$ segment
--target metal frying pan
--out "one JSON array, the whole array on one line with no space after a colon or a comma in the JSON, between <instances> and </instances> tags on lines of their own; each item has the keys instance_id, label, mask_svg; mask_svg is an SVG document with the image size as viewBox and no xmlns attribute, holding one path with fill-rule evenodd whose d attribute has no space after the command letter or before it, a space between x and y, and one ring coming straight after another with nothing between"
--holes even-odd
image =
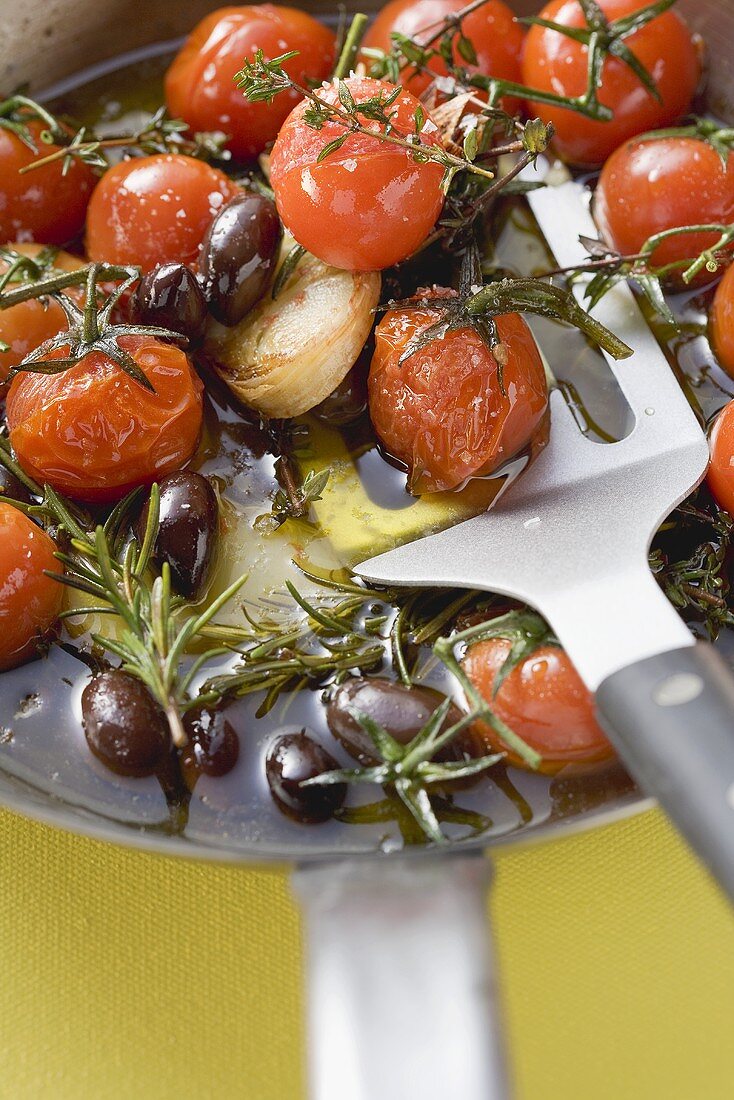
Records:
<instances>
[{"instance_id":1,"label":"metal frying pan","mask_svg":"<svg viewBox=\"0 0 734 1100\"><path fill-rule=\"evenodd\" d=\"M25 713L22 720L37 730L36 750L21 759L0 752L0 801L14 809L73 830L166 853L234 861L298 863L297 890L304 904L310 957L312 1078L316 1100L394 1100L421 1096L422 1100L461 1096L466 1100L497 1100L507 1092L499 1043L493 1042L491 972L484 902L490 867L477 846L463 845L451 860L416 851L414 859L377 851L376 833L328 826L312 832L293 826L261 804L243 805L238 816L204 813L183 836L165 835L158 827L159 813L139 781L115 781L91 769L79 776L62 715L73 716L73 688L61 699L55 725L44 711ZM0 87L10 88L28 80L34 90L123 51L180 36L213 5L197 0L172 4L151 0L143 13L137 0L30 0L21 11L0 0L0 26L3 32ZM637 793L624 791L574 817L545 815L526 826L498 805L491 810L496 825L480 845L541 838L634 812L650 804ZM729 4L693 0L680 6L702 31L716 18L716 32L709 36L715 56L713 92L715 106L722 112L734 75L723 45L734 40L734 13ZM13 682L18 699L35 697L40 666L31 664ZM429 963L441 951L440 976ZM535 10L535 3L517 4L517 10ZM49 44L40 61L38 39ZM327 11L328 4L305 5Z\"/></svg>"}]
</instances>

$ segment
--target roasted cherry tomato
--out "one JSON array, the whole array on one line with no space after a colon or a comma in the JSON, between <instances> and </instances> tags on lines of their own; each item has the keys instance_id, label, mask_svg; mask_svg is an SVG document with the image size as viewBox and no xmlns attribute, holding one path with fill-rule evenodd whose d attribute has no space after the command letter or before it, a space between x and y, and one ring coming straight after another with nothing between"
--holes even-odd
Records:
<instances>
[{"instance_id":1,"label":"roasted cherry tomato","mask_svg":"<svg viewBox=\"0 0 734 1100\"><path fill-rule=\"evenodd\" d=\"M21 663L35 652L38 640L54 623L61 609L64 589L60 583L47 576L45 571L61 572L62 568L54 556L56 547L51 538L22 512L8 504L0 502L0 669L8 669Z\"/></svg>"},{"instance_id":2,"label":"roasted cherry tomato","mask_svg":"<svg viewBox=\"0 0 734 1100\"><path fill-rule=\"evenodd\" d=\"M711 458L707 476L707 484L719 506L734 516L734 401L730 401L719 413L714 422L710 440Z\"/></svg>"},{"instance_id":3,"label":"roasted cherry tomato","mask_svg":"<svg viewBox=\"0 0 734 1100\"><path fill-rule=\"evenodd\" d=\"M92 503L114 501L134 487L150 483L184 466L197 446L202 423L202 384L184 352L147 336L123 336L120 341L155 388L155 393L148 391L102 353L93 352L65 372L54 375L25 373L15 378L8 391L7 414L12 446L23 469L40 483L46 482L75 499Z\"/></svg>"},{"instance_id":4,"label":"roasted cherry tomato","mask_svg":"<svg viewBox=\"0 0 734 1100\"><path fill-rule=\"evenodd\" d=\"M194 158L177 154L159 154L121 162L107 171L96 189L89 207L87 222L87 249L90 259L102 262L140 265L146 273L159 264L170 262L194 263L197 259L202 242L213 219L226 202L239 192L237 185L222 172Z\"/></svg>"},{"instance_id":5,"label":"roasted cherry tomato","mask_svg":"<svg viewBox=\"0 0 734 1100\"><path fill-rule=\"evenodd\" d=\"M734 266L730 266L717 288L709 315L709 335L713 349L721 366L734 379Z\"/></svg>"},{"instance_id":6,"label":"roasted cherry tomato","mask_svg":"<svg viewBox=\"0 0 734 1100\"><path fill-rule=\"evenodd\" d=\"M407 465L410 490L417 493L454 489L473 475L490 473L526 445L539 427L547 407L548 391L542 360L530 329L520 315L512 314L496 318L497 331L506 359L503 370L504 395L501 389L497 362L477 333L471 328L449 331L442 338L433 340L400 364L399 359L412 339L437 320L434 311L398 310L387 312L376 328L376 343L369 376L369 410L376 431L388 451Z\"/></svg>"},{"instance_id":7,"label":"roasted cherry tomato","mask_svg":"<svg viewBox=\"0 0 734 1100\"><path fill-rule=\"evenodd\" d=\"M559 154L572 164L589 167L599 165L624 141L645 131L669 125L688 110L700 77L701 67L696 42L682 18L674 11L667 11L622 40L655 80L660 98L656 99L624 61L607 55L603 64L599 101L614 112L611 121L592 120L570 110L533 102L529 103L530 112L553 124L556 132L554 145ZM557 31L536 25L527 34L523 56L523 82L528 86L567 97L581 96L587 86L588 47ZM587 24L578 0L553 0L540 11L541 18L572 28L585 28ZM646 0L598 0L599 7L610 22L629 15L646 6Z\"/></svg>"},{"instance_id":8,"label":"roasted cherry tomato","mask_svg":"<svg viewBox=\"0 0 734 1100\"><path fill-rule=\"evenodd\" d=\"M0 353L0 383L6 379L10 370L19 364L24 357L45 341L52 338L67 327L66 317L61 307L56 301L49 299L44 300L32 299L0 312L0 340L9 345L10 351ZM53 270L72 271L82 266L82 261L68 253L60 251L53 258ZM8 247L32 258L42 252L42 245L15 243ZM0 275L7 270L7 264L0 259ZM11 291L16 284L10 283L6 288Z\"/></svg>"},{"instance_id":9,"label":"roasted cherry tomato","mask_svg":"<svg viewBox=\"0 0 734 1100\"><path fill-rule=\"evenodd\" d=\"M539 771L553 775L569 765L597 765L614 757L614 751L595 717L593 697L582 681L565 651L554 645L542 645L512 669L495 695L495 679L511 650L511 640L503 638L493 638L471 645L461 664L471 683L490 704L494 713L543 758ZM484 737L490 749L508 751L498 735L487 723L477 722L472 728ZM507 761L519 767L528 766L515 753L508 752Z\"/></svg>"},{"instance_id":10,"label":"roasted cherry tomato","mask_svg":"<svg viewBox=\"0 0 734 1100\"><path fill-rule=\"evenodd\" d=\"M468 70L517 83L521 82L521 55L524 33L510 8L500 0L489 0L464 18L461 26L463 38L470 42L476 56L476 65L461 55L457 46L458 31L453 40L453 56L455 64ZM423 44L427 43L441 22L466 6L461 0L390 0L380 11L364 39L364 46L390 51L392 33L401 34ZM443 59L438 54L428 61L429 73L406 66L401 76L407 89L418 97L428 87L432 78L430 74L446 75L448 70ZM503 103L504 108L512 112L518 104L514 99Z\"/></svg>"},{"instance_id":11,"label":"roasted cherry tomato","mask_svg":"<svg viewBox=\"0 0 734 1100\"><path fill-rule=\"evenodd\" d=\"M0 242L17 241L62 245L78 237L83 228L87 208L97 177L89 166L75 158L64 175L61 159L23 174L19 170L58 150L58 146L42 144L39 137L45 127L42 123L30 122L28 127L38 151L34 152L19 136L0 125Z\"/></svg>"},{"instance_id":12,"label":"roasted cherry tomato","mask_svg":"<svg viewBox=\"0 0 734 1100\"><path fill-rule=\"evenodd\" d=\"M620 146L604 165L594 197L594 216L601 233L608 243L624 255L637 254L648 237L668 229L705 223L730 223L734 218L734 158L729 157L725 166L713 146L696 138L668 136L659 138L637 139ZM653 252L652 261L657 266L693 258L716 243L719 233L686 233L667 239ZM709 280L714 276L703 271L700 283Z\"/></svg>"},{"instance_id":13,"label":"roasted cherry tomato","mask_svg":"<svg viewBox=\"0 0 734 1100\"><path fill-rule=\"evenodd\" d=\"M337 121L328 121L317 131L304 122L304 104L299 104L286 120L275 143L271 158L271 180L280 217L297 242L328 265L348 270L378 270L391 266L416 251L434 224L444 203L441 188L443 168L434 161L417 162L410 151L371 136L350 133L342 145L319 162L319 157L329 143L345 136L345 127ZM393 132L409 136L415 130L418 99L403 91L391 107ZM354 77L344 80L356 104L378 96L387 97L396 90L389 82ZM438 129L425 111L421 135L423 145L441 145ZM337 89L333 83L318 90L321 100L340 106Z\"/></svg>"},{"instance_id":14,"label":"roasted cherry tomato","mask_svg":"<svg viewBox=\"0 0 734 1100\"><path fill-rule=\"evenodd\" d=\"M173 116L183 118L194 131L222 131L229 135L228 147L237 158L254 158L275 138L280 127L300 96L293 90L282 92L271 102L250 103L236 85L234 78L245 60L251 60L259 48L268 59L291 51L297 51L297 56L284 63L284 68L293 80L302 86L320 82L328 77L333 67L335 48L334 34L300 9L263 5L221 8L209 14L194 29L166 74L165 89L167 107Z\"/></svg>"}]
</instances>

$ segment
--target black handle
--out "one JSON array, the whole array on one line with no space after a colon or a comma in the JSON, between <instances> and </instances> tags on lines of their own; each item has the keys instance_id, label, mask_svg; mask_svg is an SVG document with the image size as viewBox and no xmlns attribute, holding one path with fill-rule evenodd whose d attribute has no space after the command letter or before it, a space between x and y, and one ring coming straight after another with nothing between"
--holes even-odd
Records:
<instances>
[{"instance_id":1,"label":"black handle","mask_svg":"<svg viewBox=\"0 0 734 1100\"><path fill-rule=\"evenodd\" d=\"M704 642L664 653L624 668L607 678L598 689L596 699L599 716L632 775L648 793L655 796L676 826L709 868L729 897L734 902L734 674L714 649Z\"/></svg>"}]
</instances>

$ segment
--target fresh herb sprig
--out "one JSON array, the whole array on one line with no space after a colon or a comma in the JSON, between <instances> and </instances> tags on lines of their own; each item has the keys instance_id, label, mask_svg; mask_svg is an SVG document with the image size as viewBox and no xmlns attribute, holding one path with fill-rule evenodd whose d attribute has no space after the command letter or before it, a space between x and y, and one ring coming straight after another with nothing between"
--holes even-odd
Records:
<instances>
[{"instance_id":1,"label":"fresh herb sprig","mask_svg":"<svg viewBox=\"0 0 734 1100\"><path fill-rule=\"evenodd\" d=\"M382 726L369 716L353 708L349 712L371 738L381 762L375 766L338 769L320 774L303 782L302 786L369 783L393 789L428 839L439 845L447 842L431 801L431 788L476 775L492 767L503 759L503 752L465 760L439 762L435 760L436 754L462 731L484 716L487 708L484 702L476 709L448 727L444 728L452 702L447 699L437 707L421 730L406 744L401 744Z\"/></svg>"}]
</instances>

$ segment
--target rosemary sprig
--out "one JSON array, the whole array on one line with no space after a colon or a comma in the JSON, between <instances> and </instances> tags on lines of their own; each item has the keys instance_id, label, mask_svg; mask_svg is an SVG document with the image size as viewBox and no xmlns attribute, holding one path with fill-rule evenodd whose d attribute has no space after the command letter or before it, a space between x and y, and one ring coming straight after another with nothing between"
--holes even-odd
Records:
<instances>
[{"instance_id":1,"label":"rosemary sprig","mask_svg":"<svg viewBox=\"0 0 734 1100\"><path fill-rule=\"evenodd\" d=\"M324 773L303 782L302 786L369 783L393 789L425 835L437 845L447 842L431 801L431 788L479 774L503 759L503 753L487 755L462 761L436 762L435 755L460 732L485 715L486 706L483 702L478 708L443 730L448 712L452 704L448 698L437 707L424 726L411 741L404 745L393 738L385 728L367 715L353 708L349 711L370 737L381 762L378 766L338 769Z\"/></svg>"}]
</instances>

